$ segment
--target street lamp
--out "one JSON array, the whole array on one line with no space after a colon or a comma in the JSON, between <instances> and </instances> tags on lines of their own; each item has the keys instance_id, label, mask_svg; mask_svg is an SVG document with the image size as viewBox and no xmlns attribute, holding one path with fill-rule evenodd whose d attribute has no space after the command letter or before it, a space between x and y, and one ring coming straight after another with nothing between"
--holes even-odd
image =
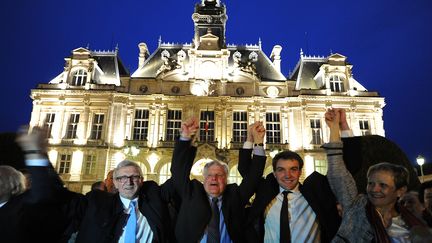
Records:
<instances>
[{"instance_id":1,"label":"street lamp","mask_svg":"<svg viewBox=\"0 0 432 243\"><path fill-rule=\"evenodd\" d=\"M416 159L417 164L420 166L422 183L424 182L423 164L425 163L425 158L423 157L424 156L418 155Z\"/></svg>"}]
</instances>

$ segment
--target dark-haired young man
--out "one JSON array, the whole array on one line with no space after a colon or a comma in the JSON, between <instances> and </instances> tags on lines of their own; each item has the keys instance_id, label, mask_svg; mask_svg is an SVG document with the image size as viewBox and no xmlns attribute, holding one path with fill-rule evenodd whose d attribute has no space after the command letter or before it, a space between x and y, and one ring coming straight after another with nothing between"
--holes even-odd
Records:
<instances>
[{"instance_id":1,"label":"dark-haired young man","mask_svg":"<svg viewBox=\"0 0 432 243\"><path fill-rule=\"evenodd\" d=\"M314 172L305 179L303 184L299 183L302 172L303 164L303 160L298 153L290 151L283 151L275 156L272 162L273 172L260 182L257 189L255 199L250 209L246 225L248 242L330 242L335 235L340 225L341 219L338 213L336 198L332 192L326 177L318 172ZM344 136L352 136L346 118L345 112L342 111L339 126ZM244 172L239 169L241 175Z\"/></svg>"},{"instance_id":2,"label":"dark-haired young man","mask_svg":"<svg viewBox=\"0 0 432 243\"><path fill-rule=\"evenodd\" d=\"M305 180L303 185L298 182L301 175L303 166L303 160L297 153L290 151L283 151L275 156L272 161L273 173L262 180L257 190L255 199L251 208L247 223L248 237L248 242L329 242L336 233L340 223L340 218L337 211L335 198L331 191L326 177L316 172L313 173Z\"/></svg>"}]
</instances>

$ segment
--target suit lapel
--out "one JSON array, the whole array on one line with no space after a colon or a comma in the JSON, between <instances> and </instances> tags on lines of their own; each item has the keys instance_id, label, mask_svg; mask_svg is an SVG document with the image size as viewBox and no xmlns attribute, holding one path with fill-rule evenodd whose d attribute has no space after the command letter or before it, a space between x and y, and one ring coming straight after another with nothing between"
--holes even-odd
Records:
<instances>
[{"instance_id":1,"label":"suit lapel","mask_svg":"<svg viewBox=\"0 0 432 243\"><path fill-rule=\"evenodd\" d=\"M276 197L279 192L279 186L273 174L269 174L259 185L255 199L252 205L251 213L251 217L248 218L253 221L255 221L254 220L263 216L262 214L264 211L267 205ZM253 222L248 222L251 223Z\"/></svg>"},{"instance_id":2,"label":"suit lapel","mask_svg":"<svg viewBox=\"0 0 432 243\"><path fill-rule=\"evenodd\" d=\"M113 199L112 205L110 210L113 212L111 217L109 219L104 226L104 230L106 231L106 235L108 235L110 239L114 239L112 240L107 240L110 242L118 242L119 237L122 235L123 231L123 227L125 226L128 216L124 211L124 208L122 203L118 194L114 195L113 196L112 201Z\"/></svg>"}]
</instances>

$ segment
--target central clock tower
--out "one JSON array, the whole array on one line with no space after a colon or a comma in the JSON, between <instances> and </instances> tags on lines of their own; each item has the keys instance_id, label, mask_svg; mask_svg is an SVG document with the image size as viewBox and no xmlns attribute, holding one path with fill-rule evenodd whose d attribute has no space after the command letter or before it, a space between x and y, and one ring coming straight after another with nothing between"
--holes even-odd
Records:
<instances>
[{"instance_id":1,"label":"central clock tower","mask_svg":"<svg viewBox=\"0 0 432 243\"><path fill-rule=\"evenodd\" d=\"M195 33L193 43L193 47L196 49L209 49L208 45L214 43L209 43L208 39L209 35L207 34L211 33L212 37L212 42L217 38L216 46L212 45L211 49L219 49L226 48L225 31L226 22L228 18L226 14L226 10L225 5L218 0L202 0L201 3L196 4L194 13L192 14L192 18L194 22L194 31Z\"/></svg>"}]
</instances>

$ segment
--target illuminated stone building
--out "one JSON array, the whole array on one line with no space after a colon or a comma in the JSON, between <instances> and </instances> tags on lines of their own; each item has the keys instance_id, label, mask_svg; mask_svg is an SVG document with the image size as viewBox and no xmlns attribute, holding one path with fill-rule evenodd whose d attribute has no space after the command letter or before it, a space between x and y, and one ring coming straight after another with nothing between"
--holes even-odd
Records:
<instances>
[{"instance_id":1,"label":"illuminated stone building","mask_svg":"<svg viewBox=\"0 0 432 243\"><path fill-rule=\"evenodd\" d=\"M281 73L281 46L275 45L269 57L262 50L260 42L255 45L228 45L225 38L226 10L224 5L218 1L204 0L196 5L192 18L195 30L193 42L189 44L174 44L159 42L157 49L151 54L144 43L139 44L138 68L130 74L119 58L118 50L105 52L77 48L65 60L64 71L51 81L32 90L33 107L30 126L48 126L49 158L71 190L86 191L94 181L103 179L108 171L125 158L138 162L144 171L145 178L161 183L171 176L169 171L173 145L182 121L192 116L199 117L201 127L197 157L191 173L198 179L204 162L215 158L227 162L230 169L229 182L237 182L240 178L237 169L238 149L246 138L247 125L257 121L263 121L267 130L266 147L268 158L265 174L271 172L271 156L278 151L288 149L298 152L305 158L303 177L315 170L326 174L325 156L320 146L327 138L329 132L325 125L324 114L329 107L342 107L346 109L349 123L355 135L376 134L384 136L383 117L384 98L365 89L352 75L352 66L342 54L333 54L327 57L309 57L300 52L300 58L293 72L287 77Z\"/></svg>"}]
</instances>

